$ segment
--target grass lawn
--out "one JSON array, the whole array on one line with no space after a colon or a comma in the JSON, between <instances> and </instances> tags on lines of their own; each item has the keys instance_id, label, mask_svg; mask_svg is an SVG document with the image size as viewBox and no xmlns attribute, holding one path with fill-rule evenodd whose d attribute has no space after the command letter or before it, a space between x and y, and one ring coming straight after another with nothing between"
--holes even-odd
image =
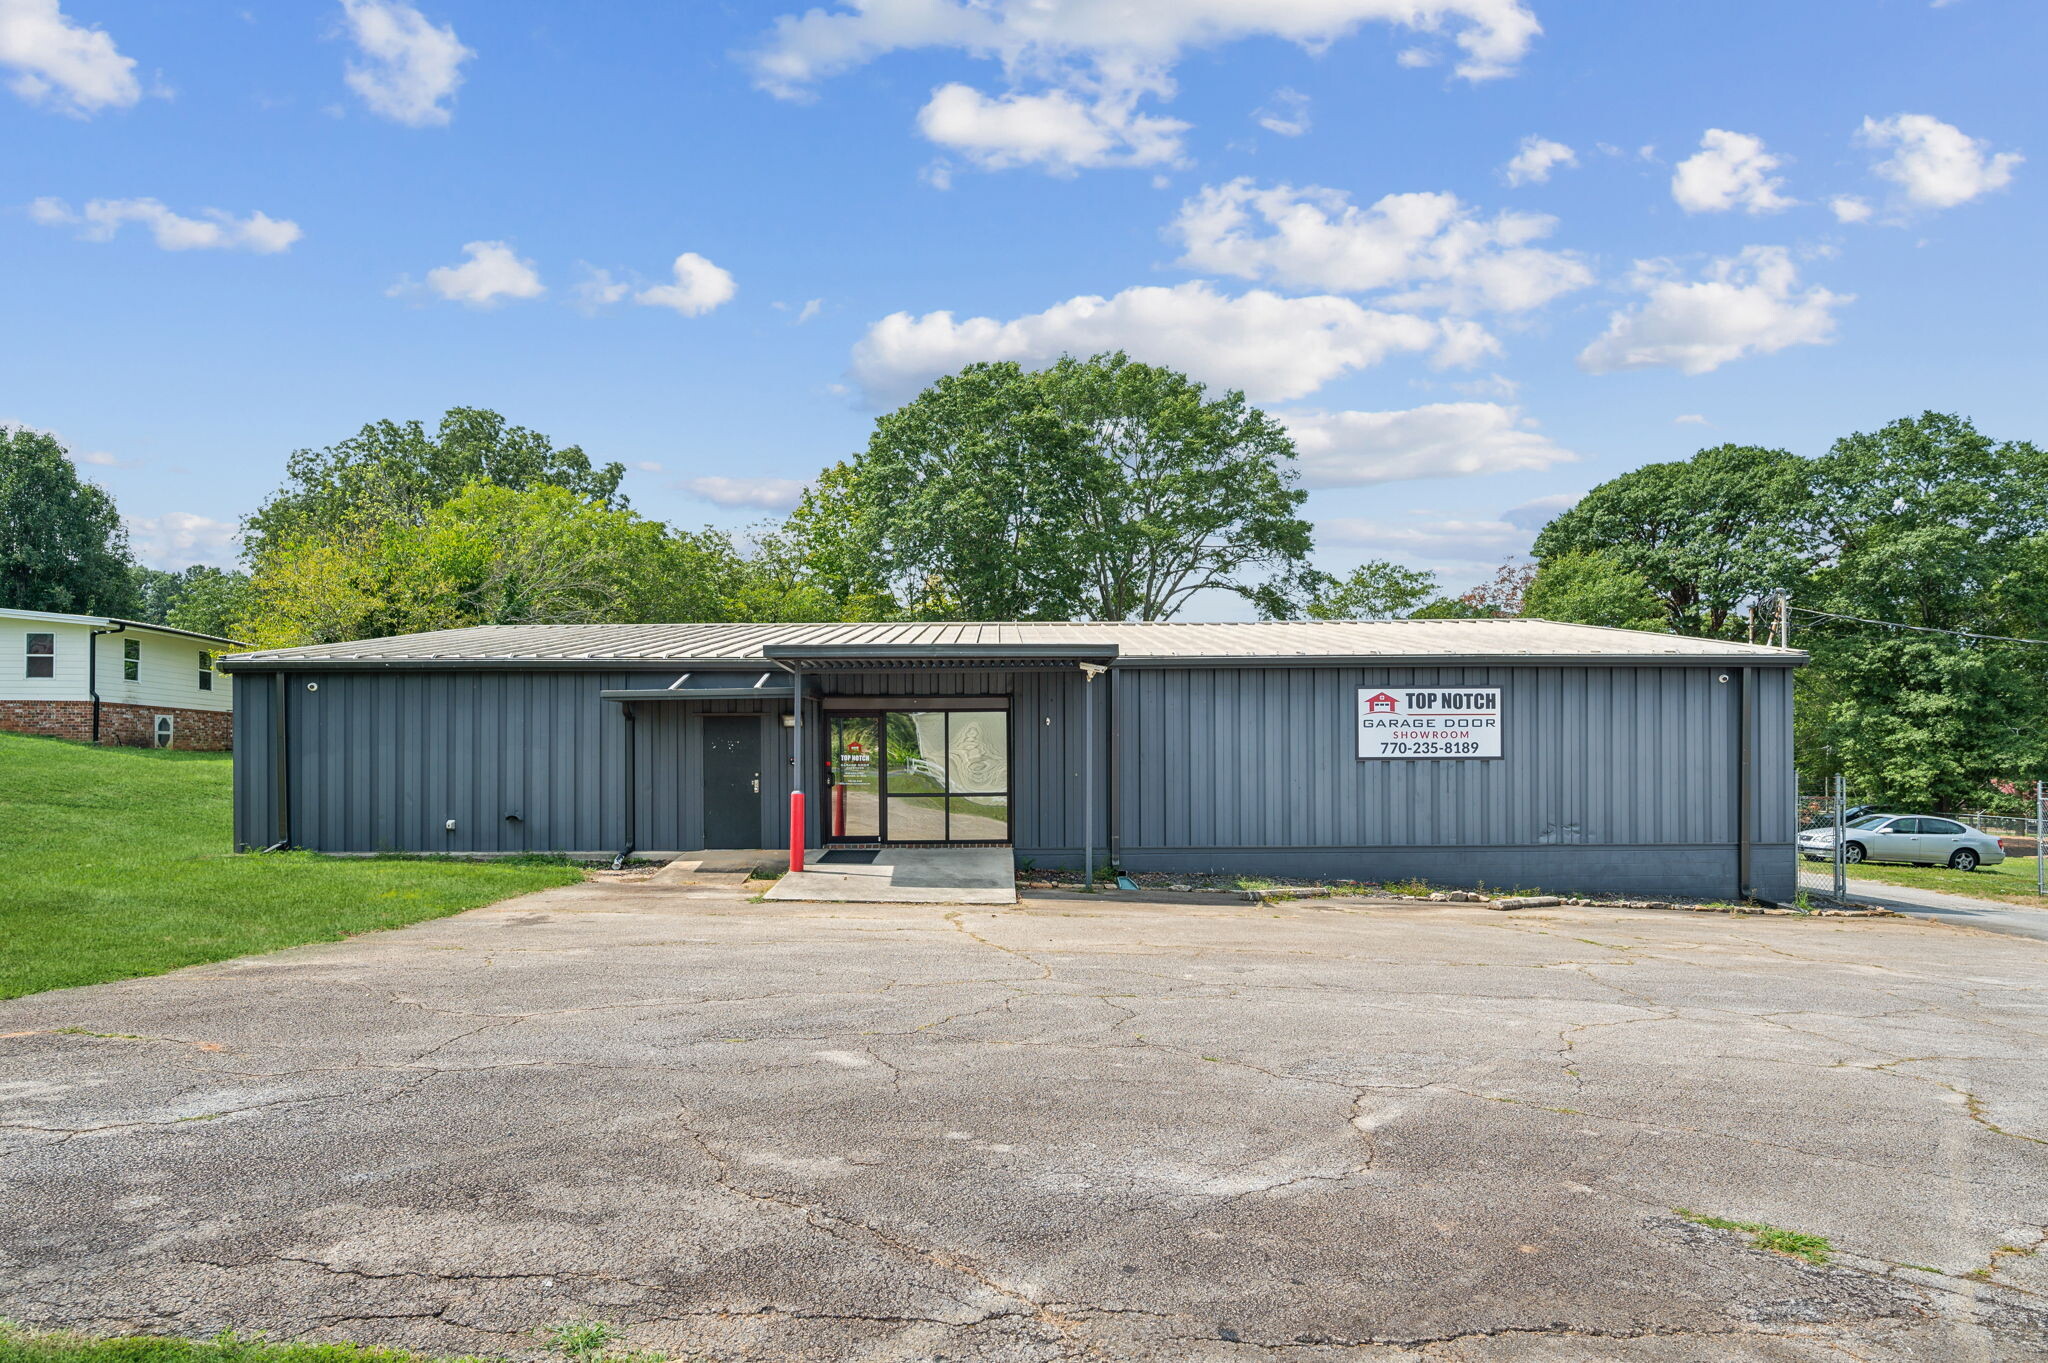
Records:
<instances>
[{"instance_id":1,"label":"grass lawn","mask_svg":"<svg viewBox=\"0 0 2048 1363\"><path fill-rule=\"evenodd\" d=\"M2047 908L2048 900L2035 893L2037 873L2035 858L2014 858L1967 873L1945 867L1923 868L1903 865L1862 863L1846 867L1851 882L1872 881ZM1827 863L1803 862L1802 870L1827 873Z\"/></svg>"},{"instance_id":2,"label":"grass lawn","mask_svg":"<svg viewBox=\"0 0 2048 1363\"><path fill-rule=\"evenodd\" d=\"M0 1363L434 1363L425 1356L401 1350L365 1347L352 1344L270 1344L259 1339L244 1339L228 1336L206 1341L158 1337L98 1337L62 1332L33 1332L0 1323Z\"/></svg>"},{"instance_id":3,"label":"grass lawn","mask_svg":"<svg viewBox=\"0 0 2048 1363\"><path fill-rule=\"evenodd\" d=\"M329 858L306 853L236 856L232 852L229 755L88 746L60 740L0 734L0 998L140 975L416 922L582 878L577 868L547 859L466 863L448 860Z\"/></svg>"}]
</instances>

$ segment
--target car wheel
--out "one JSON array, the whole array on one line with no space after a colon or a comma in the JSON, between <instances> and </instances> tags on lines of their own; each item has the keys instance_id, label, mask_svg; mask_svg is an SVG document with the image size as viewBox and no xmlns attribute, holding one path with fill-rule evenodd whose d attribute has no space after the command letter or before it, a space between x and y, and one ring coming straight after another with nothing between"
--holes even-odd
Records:
<instances>
[{"instance_id":1,"label":"car wheel","mask_svg":"<svg viewBox=\"0 0 2048 1363\"><path fill-rule=\"evenodd\" d=\"M1843 859L1850 864L1862 863L1866 857L1866 849L1861 843L1852 841L1846 844L1843 854Z\"/></svg>"},{"instance_id":2,"label":"car wheel","mask_svg":"<svg viewBox=\"0 0 2048 1363\"><path fill-rule=\"evenodd\" d=\"M1972 871L1976 869L1979 863L1979 856L1973 849L1963 848L1957 850L1951 857L1948 863L1950 867L1962 871Z\"/></svg>"}]
</instances>

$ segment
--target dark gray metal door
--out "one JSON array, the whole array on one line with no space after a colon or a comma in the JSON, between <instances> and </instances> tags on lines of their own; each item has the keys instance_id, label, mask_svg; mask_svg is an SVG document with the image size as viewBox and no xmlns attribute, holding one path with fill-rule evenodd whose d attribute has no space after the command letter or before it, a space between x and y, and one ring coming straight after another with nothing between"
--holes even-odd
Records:
<instances>
[{"instance_id":1,"label":"dark gray metal door","mask_svg":"<svg viewBox=\"0 0 2048 1363\"><path fill-rule=\"evenodd\" d=\"M702 718L704 843L707 848L761 848L760 787L762 776L761 720L755 715L713 716Z\"/></svg>"}]
</instances>

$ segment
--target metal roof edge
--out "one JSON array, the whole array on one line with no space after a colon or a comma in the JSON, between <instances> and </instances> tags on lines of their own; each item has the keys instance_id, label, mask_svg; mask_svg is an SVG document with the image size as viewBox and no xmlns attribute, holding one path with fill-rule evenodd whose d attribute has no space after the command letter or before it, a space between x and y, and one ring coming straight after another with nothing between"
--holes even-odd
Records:
<instances>
[{"instance_id":1,"label":"metal roof edge","mask_svg":"<svg viewBox=\"0 0 2048 1363\"><path fill-rule=\"evenodd\" d=\"M1795 668L1811 661L1806 653L1794 651L1768 655L1653 653L1629 654L1551 654L1491 653L1464 655L1437 654L1317 655L1124 656L1115 661L1117 669L1151 669L1257 667L1508 667L1531 666L1738 666Z\"/></svg>"},{"instance_id":2,"label":"metal roof edge","mask_svg":"<svg viewBox=\"0 0 2048 1363\"><path fill-rule=\"evenodd\" d=\"M899 643L879 642L870 644L763 644L760 656L775 661L811 659L856 660L869 658L998 659L1002 658L1108 660L1120 657L1118 644L1081 643L1067 644L1037 643Z\"/></svg>"},{"instance_id":3,"label":"metal roof edge","mask_svg":"<svg viewBox=\"0 0 2048 1363\"><path fill-rule=\"evenodd\" d=\"M662 672L742 670L758 673L764 670L761 657L705 658L686 657L670 658L486 658L464 657L403 658L284 656L244 653L216 659L216 668L227 673L317 672L368 672L418 670L481 671L532 670L596 672L609 671L645 671Z\"/></svg>"}]
</instances>

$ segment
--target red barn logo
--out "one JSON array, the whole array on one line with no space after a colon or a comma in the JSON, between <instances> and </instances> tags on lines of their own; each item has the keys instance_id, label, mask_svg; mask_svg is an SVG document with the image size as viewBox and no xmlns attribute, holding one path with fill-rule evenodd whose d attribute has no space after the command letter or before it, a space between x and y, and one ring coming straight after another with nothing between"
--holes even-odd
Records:
<instances>
[{"instance_id":1,"label":"red barn logo","mask_svg":"<svg viewBox=\"0 0 2048 1363\"><path fill-rule=\"evenodd\" d=\"M1396 698L1387 693L1383 692L1366 699L1365 705L1367 714L1391 714L1396 713L1398 705Z\"/></svg>"}]
</instances>

